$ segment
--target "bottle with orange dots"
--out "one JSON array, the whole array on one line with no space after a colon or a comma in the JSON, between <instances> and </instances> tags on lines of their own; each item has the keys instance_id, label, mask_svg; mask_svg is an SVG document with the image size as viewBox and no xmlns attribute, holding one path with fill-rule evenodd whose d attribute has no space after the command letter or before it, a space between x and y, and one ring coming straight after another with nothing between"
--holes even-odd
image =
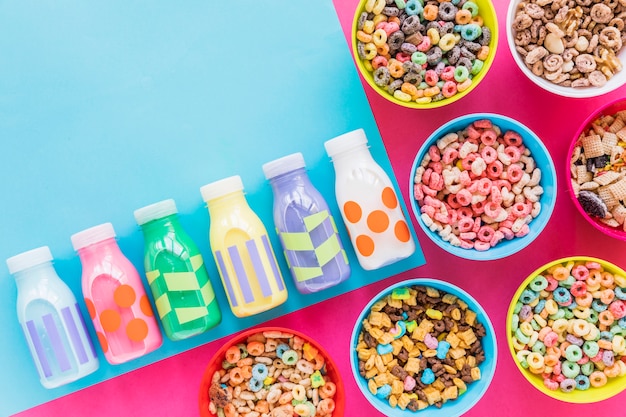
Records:
<instances>
[{"instance_id":1,"label":"bottle with orange dots","mask_svg":"<svg viewBox=\"0 0 626 417\"><path fill-rule=\"evenodd\" d=\"M373 158L368 148L366 135L363 129L358 129L326 141L324 145L327 153L332 160L335 171L335 192L337 202L361 267L366 270L374 270L411 256L415 252L416 246L392 183L388 175Z\"/></svg>"},{"instance_id":2,"label":"bottle with orange dots","mask_svg":"<svg viewBox=\"0 0 626 417\"><path fill-rule=\"evenodd\" d=\"M77 233L71 236L72 245L78 253L82 267L82 290L87 309L93 322L100 345L108 362L112 364L120 364L136 358L155 350L162 344L162 337L150 303L138 272L134 266L121 251L117 243L114 229L111 223L105 223Z\"/></svg>"}]
</instances>

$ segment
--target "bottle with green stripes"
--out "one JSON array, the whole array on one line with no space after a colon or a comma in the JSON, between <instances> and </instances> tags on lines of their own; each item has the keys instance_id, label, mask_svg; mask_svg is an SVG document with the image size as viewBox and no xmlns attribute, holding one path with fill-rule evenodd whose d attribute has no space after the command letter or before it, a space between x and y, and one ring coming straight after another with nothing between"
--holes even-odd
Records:
<instances>
[{"instance_id":1,"label":"bottle with green stripes","mask_svg":"<svg viewBox=\"0 0 626 417\"><path fill-rule=\"evenodd\" d=\"M285 256L297 289L304 294L316 292L336 285L346 280L350 274L348 259L329 208L321 193L314 187L306 171L304 159L301 153L294 153L267 163L262 166L265 175L271 184L274 198L273 203L273 214L275 226L282 245Z\"/></svg>"},{"instance_id":2,"label":"bottle with green stripes","mask_svg":"<svg viewBox=\"0 0 626 417\"><path fill-rule=\"evenodd\" d=\"M204 332L218 325L221 320L221 313L201 253L194 242L181 226L174 200L169 199L139 209L134 212L135 219L141 227L144 237L144 262L146 275L155 303L157 311L167 337L174 341L185 339Z\"/></svg>"}]
</instances>

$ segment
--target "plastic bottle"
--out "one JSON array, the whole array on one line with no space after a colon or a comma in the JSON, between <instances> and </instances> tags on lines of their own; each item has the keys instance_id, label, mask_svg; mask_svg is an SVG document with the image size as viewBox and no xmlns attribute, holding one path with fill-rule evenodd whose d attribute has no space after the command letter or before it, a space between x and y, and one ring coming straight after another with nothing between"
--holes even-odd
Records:
<instances>
[{"instance_id":1,"label":"plastic bottle","mask_svg":"<svg viewBox=\"0 0 626 417\"><path fill-rule=\"evenodd\" d=\"M64 385L90 374L99 368L99 361L75 297L69 288L57 274L52 264L53 258L49 248L44 246L14 256L6 260L9 271L15 278L18 292L17 301L17 318L21 325L40 378L41 384L48 389Z\"/></svg>"},{"instance_id":2,"label":"plastic bottle","mask_svg":"<svg viewBox=\"0 0 626 417\"><path fill-rule=\"evenodd\" d=\"M270 182L273 192L273 212L274 222L297 290L305 294L319 291L341 283L349 277L350 269L347 257L328 206L320 192L315 188L306 172L304 159L302 153L296 153L265 163L262 168L266 177Z\"/></svg>"},{"instance_id":3,"label":"plastic bottle","mask_svg":"<svg viewBox=\"0 0 626 417\"><path fill-rule=\"evenodd\" d=\"M192 239L185 231L179 221L174 200L169 199L135 210L134 216L144 235L144 263L146 275L165 334L173 341L185 339L204 332L216 326L221 320L221 314L201 253Z\"/></svg>"},{"instance_id":4,"label":"plastic bottle","mask_svg":"<svg viewBox=\"0 0 626 417\"><path fill-rule=\"evenodd\" d=\"M233 314L238 317L245 317L268 310L285 302L287 298L287 291L264 225L260 219L248 204L243 191L243 184L240 176L232 176L206 185L200 188L203 199L207 204L210 217L209 237L212 250Z\"/></svg>"},{"instance_id":5,"label":"plastic bottle","mask_svg":"<svg viewBox=\"0 0 626 417\"><path fill-rule=\"evenodd\" d=\"M162 337L150 303L137 270L121 251L115 239L116 235L112 223L105 223L77 233L71 236L73 247L78 253L82 266L82 289L84 298L98 337L101 347L108 362L112 364L120 364L136 358L155 350L162 344Z\"/></svg>"},{"instance_id":6,"label":"plastic bottle","mask_svg":"<svg viewBox=\"0 0 626 417\"><path fill-rule=\"evenodd\" d=\"M408 257L414 253L416 246L392 183L389 177L373 158L368 148L366 135L362 128L344 134L323 143L327 153L332 160L335 171L335 194L342 216L347 228L360 265L366 270L374 270Z\"/></svg>"}]
</instances>

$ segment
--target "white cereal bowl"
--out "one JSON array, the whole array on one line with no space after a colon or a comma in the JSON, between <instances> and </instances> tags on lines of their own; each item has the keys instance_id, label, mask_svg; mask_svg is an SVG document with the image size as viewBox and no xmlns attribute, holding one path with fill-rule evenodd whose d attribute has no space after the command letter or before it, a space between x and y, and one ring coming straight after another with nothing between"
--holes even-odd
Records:
<instances>
[{"instance_id":1,"label":"white cereal bowl","mask_svg":"<svg viewBox=\"0 0 626 417\"><path fill-rule=\"evenodd\" d=\"M506 22L506 36L509 49L518 67L526 77L539 87L547 91L560 96L574 98L588 98L600 96L615 90L626 83L626 68L624 68L609 79L603 86L595 87L591 86L578 88L563 86L554 83L540 76L535 75L525 64L523 56L516 50L515 39L516 32L513 29L513 23L518 7L522 0L511 0L508 8ZM618 57L623 66L626 61L626 43L619 52Z\"/></svg>"}]
</instances>

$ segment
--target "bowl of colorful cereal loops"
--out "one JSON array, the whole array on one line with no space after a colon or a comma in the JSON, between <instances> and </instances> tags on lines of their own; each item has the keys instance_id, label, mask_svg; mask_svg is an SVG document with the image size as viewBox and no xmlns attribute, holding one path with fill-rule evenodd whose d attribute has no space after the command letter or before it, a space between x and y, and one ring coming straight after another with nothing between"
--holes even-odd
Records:
<instances>
[{"instance_id":1,"label":"bowl of colorful cereal loops","mask_svg":"<svg viewBox=\"0 0 626 417\"><path fill-rule=\"evenodd\" d=\"M339 417L344 416L345 398L343 384L337 367L322 346L307 336L295 330L277 327L262 327L247 330L235 336L215 353L204 372L201 383L199 395L200 417L229 417L244 416L291 417L295 416L308 417L318 416Z\"/></svg>"},{"instance_id":2,"label":"bowl of colorful cereal loops","mask_svg":"<svg viewBox=\"0 0 626 417\"><path fill-rule=\"evenodd\" d=\"M576 98L585 98L598 96L614 90L626 83L626 72L623 68L626 53L623 42L626 37L624 18L626 14L626 4L622 1L588 0L572 2L562 1L528 0L510 0L507 16L507 39L510 51L517 65L526 77L542 89L561 96Z\"/></svg>"},{"instance_id":3,"label":"bowl of colorful cereal loops","mask_svg":"<svg viewBox=\"0 0 626 417\"><path fill-rule=\"evenodd\" d=\"M368 84L381 96L398 105L418 109L436 108L456 101L470 93L486 75L494 60L498 39L498 25L494 6L490 0L445 0L424 2L424 0L361 0L356 9L352 29L352 50L359 71Z\"/></svg>"},{"instance_id":4,"label":"bowl of colorful cereal loops","mask_svg":"<svg viewBox=\"0 0 626 417\"><path fill-rule=\"evenodd\" d=\"M528 128L516 120L497 114L480 113L461 116L441 126L423 143L414 160L409 183L413 213L425 234L437 245L453 255L472 260L494 260L514 254L526 247L542 232L552 214L556 200L556 172L549 153L539 138Z\"/></svg>"},{"instance_id":5,"label":"bowl of colorful cereal loops","mask_svg":"<svg viewBox=\"0 0 626 417\"><path fill-rule=\"evenodd\" d=\"M626 98L621 98L604 104L600 109L595 111L585 120L576 133L569 149L567 167L570 177L568 184L569 194L576 208L590 224L607 235L617 239L626 240Z\"/></svg>"},{"instance_id":6,"label":"bowl of colorful cereal loops","mask_svg":"<svg viewBox=\"0 0 626 417\"><path fill-rule=\"evenodd\" d=\"M442 416L453 417L463 415L480 400L488 388L495 372L497 357L497 346L494 329L487 314L477 301L462 289L445 281L428 278L415 278L396 283L377 294L365 307L359 315L352 334L350 358L353 375L362 393L373 406L384 415L390 417L403 417L413 415L428 417Z\"/></svg>"},{"instance_id":7,"label":"bowl of colorful cereal loops","mask_svg":"<svg viewBox=\"0 0 626 417\"><path fill-rule=\"evenodd\" d=\"M524 280L514 295L508 310L507 321L507 340L513 360L524 377L536 388L552 398L573 403L587 403L601 401L622 392L626 387L626 341L626 271L604 260L582 256L576 256L556 260L538 268Z\"/></svg>"}]
</instances>

